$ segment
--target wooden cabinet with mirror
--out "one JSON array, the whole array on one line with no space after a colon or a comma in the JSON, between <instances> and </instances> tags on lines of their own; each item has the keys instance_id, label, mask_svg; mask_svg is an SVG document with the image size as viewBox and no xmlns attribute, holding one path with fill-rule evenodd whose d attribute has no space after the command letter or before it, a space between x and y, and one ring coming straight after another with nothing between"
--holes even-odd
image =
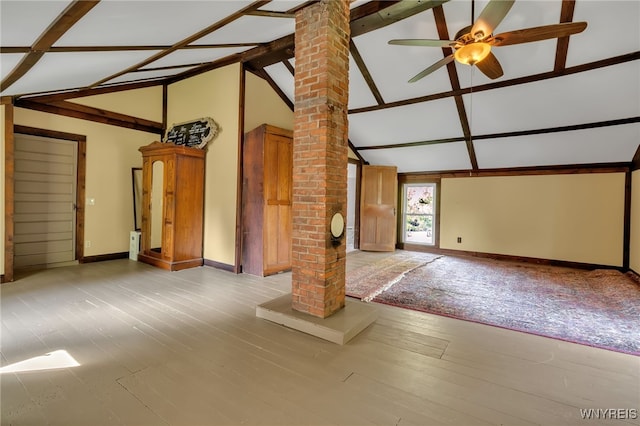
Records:
<instances>
[{"instance_id":1,"label":"wooden cabinet with mirror","mask_svg":"<svg viewBox=\"0 0 640 426\"><path fill-rule=\"evenodd\" d=\"M141 251L137 260L156 266L173 271L203 265L203 223L205 150L158 142L154 142L140 149L143 157L143 186Z\"/></svg>"}]
</instances>

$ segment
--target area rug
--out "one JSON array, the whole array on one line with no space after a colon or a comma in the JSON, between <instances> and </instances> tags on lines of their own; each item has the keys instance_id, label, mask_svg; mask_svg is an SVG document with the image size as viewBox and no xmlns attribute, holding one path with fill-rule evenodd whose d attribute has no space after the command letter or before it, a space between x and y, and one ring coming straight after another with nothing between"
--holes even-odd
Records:
<instances>
[{"instance_id":1,"label":"area rug","mask_svg":"<svg viewBox=\"0 0 640 426\"><path fill-rule=\"evenodd\" d=\"M616 270L585 270L465 257L443 256L426 265L415 268L373 299L373 301L411 309L500 327L640 356L640 284L631 277Z\"/></svg>"},{"instance_id":2,"label":"area rug","mask_svg":"<svg viewBox=\"0 0 640 426\"><path fill-rule=\"evenodd\" d=\"M418 267L425 265L442 256L433 254L407 251L396 251L394 254L372 263L347 272L345 279L346 283L345 288L347 296L358 298L364 301L370 301L380 293L400 280L405 274Z\"/></svg>"}]
</instances>

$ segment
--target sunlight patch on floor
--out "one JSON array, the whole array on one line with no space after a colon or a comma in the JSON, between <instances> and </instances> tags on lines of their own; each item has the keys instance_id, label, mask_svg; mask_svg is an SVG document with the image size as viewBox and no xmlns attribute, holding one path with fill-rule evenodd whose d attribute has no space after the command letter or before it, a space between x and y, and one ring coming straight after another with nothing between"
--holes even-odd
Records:
<instances>
[{"instance_id":1,"label":"sunlight patch on floor","mask_svg":"<svg viewBox=\"0 0 640 426\"><path fill-rule=\"evenodd\" d=\"M11 364L0 368L0 374L12 372L14 373L19 372L38 371L76 367L81 365L65 350L57 350L41 356L38 356Z\"/></svg>"}]
</instances>

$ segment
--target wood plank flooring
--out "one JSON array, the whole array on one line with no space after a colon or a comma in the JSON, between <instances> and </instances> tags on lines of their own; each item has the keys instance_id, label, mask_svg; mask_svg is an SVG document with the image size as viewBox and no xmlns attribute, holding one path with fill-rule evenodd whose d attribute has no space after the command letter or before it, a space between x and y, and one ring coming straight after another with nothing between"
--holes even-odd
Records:
<instances>
[{"instance_id":1,"label":"wood plank flooring","mask_svg":"<svg viewBox=\"0 0 640 426\"><path fill-rule=\"evenodd\" d=\"M0 287L2 324L0 346L2 367L64 349L81 365L72 367L0 374L1 425L267 425L582 425L597 424L640 425L637 415L640 405L640 358L633 356L379 304L379 320L343 347L255 317L255 306L290 291L290 273L265 278L234 274L208 267L169 272L126 259L32 272ZM626 419L583 419L580 409L628 409ZM347 268L354 268L389 254L349 252Z\"/></svg>"}]
</instances>

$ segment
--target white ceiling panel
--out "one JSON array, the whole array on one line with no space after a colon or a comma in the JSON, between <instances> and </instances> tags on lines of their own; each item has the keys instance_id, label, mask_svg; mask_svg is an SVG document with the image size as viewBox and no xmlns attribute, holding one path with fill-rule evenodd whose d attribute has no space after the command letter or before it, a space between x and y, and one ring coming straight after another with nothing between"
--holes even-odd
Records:
<instances>
[{"instance_id":1,"label":"white ceiling panel","mask_svg":"<svg viewBox=\"0 0 640 426\"><path fill-rule=\"evenodd\" d=\"M0 55L0 61L1 79L4 79L15 67L22 59L26 55L21 53L7 54L9 53Z\"/></svg>"},{"instance_id":2,"label":"white ceiling panel","mask_svg":"<svg viewBox=\"0 0 640 426\"><path fill-rule=\"evenodd\" d=\"M452 90L446 67L438 70L415 83L407 83L410 79L423 70L444 57L441 48L389 45L388 41L392 39L417 38L438 38L432 10L427 10L412 17L378 30L355 37L353 40L385 102L394 102L402 99L413 98Z\"/></svg>"},{"instance_id":3,"label":"white ceiling panel","mask_svg":"<svg viewBox=\"0 0 640 426\"><path fill-rule=\"evenodd\" d=\"M245 43L268 42L277 39L295 32L295 19L291 18L279 18L252 16L243 16L220 29L212 33L197 40L192 44L210 44L233 43Z\"/></svg>"},{"instance_id":4,"label":"white ceiling panel","mask_svg":"<svg viewBox=\"0 0 640 426\"><path fill-rule=\"evenodd\" d=\"M30 1L26 0L18 1L12 1L2 0L0 3L0 39L3 46L31 46L37 39L64 10L71 2L69 1Z\"/></svg>"},{"instance_id":5,"label":"white ceiling panel","mask_svg":"<svg viewBox=\"0 0 640 426\"><path fill-rule=\"evenodd\" d=\"M174 68L162 70L158 70L142 71L127 73L108 81L103 84L108 85L115 83L132 82L142 80L154 79L163 77L167 77L175 75L196 68L194 67L182 67L178 68Z\"/></svg>"},{"instance_id":6,"label":"white ceiling panel","mask_svg":"<svg viewBox=\"0 0 640 426\"><path fill-rule=\"evenodd\" d=\"M264 68L271 78L285 94L291 102L294 102L294 93L295 89L294 84L294 77L285 65L279 62Z\"/></svg>"},{"instance_id":7,"label":"white ceiling panel","mask_svg":"<svg viewBox=\"0 0 640 426\"><path fill-rule=\"evenodd\" d=\"M456 142L454 143L449 143L419 146L415 147L367 150L360 152L363 157L372 165L380 165L397 166L399 173L440 171L451 170L465 170L471 167L468 153L465 142Z\"/></svg>"},{"instance_id":8,"label":"white ceiling panel","mask_svg":"<svg viewBox=\"0 0 640 426\"><path fill-rule=\"evenodd\" d=\"M368 106L377 105L377 102L358 67L350 54L349 77L349 95L348 108L351 109L364 107Z\"/></svg>"},{"instance_id":9,"label":"white ceiling panel","mask_svg":"<svg viewBox=\"0 0 640 426\"><path fill-rule=\"evenodd\" d=\"M172 45L207 27L233 13L251 2L243 0L213 1L142 1L138 0L122 1L102 1L66 33L62 36L55 46L134 45Z\"/></svg>"},{"instance_id":10,"label":"white ceiling panel","mask_svg":"<svg viewBox=\"0 0 640 426\"><path fill-rule=\"evenodd\" d=\"M221 58L250 49L250 47L229 47L225 48L213 48L191 49L183 49L175 51L147 65L143 68L150 68L185 65L200 64L214 61Z\"/></svg>"},{"instance_id":11,"label":"white ceiling panel","mask_svg":"<svg viewBox=\"0 0 640 426\"><path fill-rule=\"evenodd\" d=\"M474 141L474 145L479 168L527 167L527 166L624 162L631 161L640 143L640 123L633 123L624 125L564 132L487 140L480 140Z\"/></svg>"},{"instance_id":12,"label":"white ceiling panel","mask_svg":"<svg viewBox=\"0 0 640 426\"><path fill-rule=\"evenodd\" d=\"M579 35L571 37L567 58L567 66L578 65L640 50L640 1L635 0L615 1L577 1L574 13L574 21L588 21L588 28Z\"/></svg>"},{"instance_id":13,"label":"white ceiling panel","mask_svg":"<svg viewBox=\"0 0 640 426\"><path fill-rule=\"evenodd\" d=\"M527 130L580 124L632 117L640 115L640 63L635 61L590 71L537 82L476 93L463 96L468 114L472 110L472 134L486 134Z\"/></svg>"},{"instance_id":14,"label":"white ceiling panel","mask_svg":"<svg viewBox=\"0 0 640 426\"><path fill-rule=\"evenodd\" d=\"M261 6L258 10L272 11L281 12L285 12L298 6L306 2L306 0L274 0L265 5Z\"/></svg>"},{"instance_id":15,"label":"white ceiling panel","mask_svg":"<svg viewBox=\"0 0 640 426\"><path fill-rule=\"evenodd\" d=\"M534 27L559 23L561 8L561 1L535 0L517 0L513 5L504 19L494 30L494 34ZM481 12L487 2L476 2L476 18Z\"/></svg>"},{"instance_id":16,"label":"white ceiling panel","mask_svg":"<svg viewBox=\"0 0 640 426\"><path fill-rule=\"evenodd\" d=\"M63 88L76 88L88 86L127 67L131 66L156 53L155 51L126 51L122 52L95 52L51 53L45 54L28 73L2 93L2 95L10 95L28 92L40 92L56 90Z\"/></svg>"},{"instance_id":17,"label":"white ceiling panel","mask_svg":"<svg viewBox=\"0 0 640 426\"><path fill-rule=\"evenodd\" d=\"M448 98L435 101L355 114L349 115L349 138L356 147L360 147L393 144L422 141L463 136L454 99Z\"/></svg>"}]
</instances>

